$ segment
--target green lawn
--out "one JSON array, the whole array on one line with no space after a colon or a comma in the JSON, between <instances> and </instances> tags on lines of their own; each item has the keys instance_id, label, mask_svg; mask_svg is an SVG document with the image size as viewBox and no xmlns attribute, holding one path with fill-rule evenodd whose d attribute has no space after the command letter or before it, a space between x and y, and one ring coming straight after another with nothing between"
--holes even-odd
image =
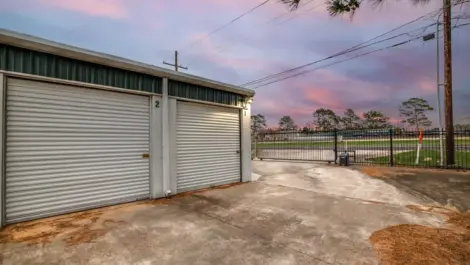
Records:
<instances>
[{"instance_id":1,"label":"green lawn","mask_svg":"<svg viewBox=\"0 0 470 265\"><path fill-rule=\"evenodd\" d=\"M266 141L264 142L258 142L256 146L259 148L292 147L334 147L334 141ZM357 140L349 140L338 142L338 147L345 147L347 144L348 148L350 147L378 147L389 148L389 139L379 139L369 140L359 139ZM410 139L405 140L401 139L397 139L393 140L393 146L408 146L411 148L415 148L417 144L417 140ZM423 139L423 146L432 146L438 148L439 146L439 139ZM470 139L456 139L455 142L456 145L470 145Z\"/></svg>"},{"instance_id":2,"label":"green lawn","mask_svg":"<svg viewBox=\"0 0 470 265\"><path fill-rule=\"evenodd\" d=\"M435 150L421 150L420 155L418 166L435 167L440 167L440 152ZM414 166L416 157L416 151L408 151L410 152L405 152L394 154L394 165L403 165ZM470 166L470 152L456 151L455 156L456 167L469 168ZM371 159L369 159L372 163L383 164L389 164L390 160L389 156L384 156Z\"/></svg>"}]
</instances>

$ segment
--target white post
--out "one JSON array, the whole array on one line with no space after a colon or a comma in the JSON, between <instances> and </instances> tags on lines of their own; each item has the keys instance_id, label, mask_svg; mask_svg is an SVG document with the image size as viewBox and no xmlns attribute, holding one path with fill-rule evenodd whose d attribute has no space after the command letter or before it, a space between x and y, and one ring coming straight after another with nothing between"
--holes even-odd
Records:
<instances>
[{"instance_id":1,"label":"white post","mask_svg":"<svg viewBox=\"0 0 470 265\"><path fill-rule=\"evenodd\" d=\"M417 154L415 164L418 165L419 163L420 150L421 148L421 143L418 143L417 150Z\"/></svg>"},{"instance_id":2,"label":"white post","mask_svg":"<svg viewBox=\"0 0 470 265\"><path fill-rule=\"evenodd\" d=\"M150 156L150 194L153 199L165 196L164 195L163 184L162 182L163 178L162 166L163 168L162 159L162 115L161 96L151 96L150 99Z\"/></svg>"},{"instance_id":3,"label":"white post","mask_svg":"<svg viewBox=\"0 0 470 265\"><path fill-rule=\"evenodd\" d=\"M163 192L165 196L170 195L170 193L175 194L176 191L171 190L170 177L170 141L169 111L168 86L168 79L163 77L162 88L162 111L161 109L162 115L162 165L163 179L162 184L163 188Z\"/></svg>"},{"instance_id":4,"label":"white post","mask_svg":"<svg viewBox=\"0 0 470 265\"><path fill-rule=\"evenodd\" d=\"M252 164L251 157L252 153L251 148L252 144L251 143L251 105L248 103L245 109L240 109L240 116L241 122L240 126L241 132L241 178L242 182L247 182L252 181L252 171L251 162Z\"/></svg>"}]
</instances>

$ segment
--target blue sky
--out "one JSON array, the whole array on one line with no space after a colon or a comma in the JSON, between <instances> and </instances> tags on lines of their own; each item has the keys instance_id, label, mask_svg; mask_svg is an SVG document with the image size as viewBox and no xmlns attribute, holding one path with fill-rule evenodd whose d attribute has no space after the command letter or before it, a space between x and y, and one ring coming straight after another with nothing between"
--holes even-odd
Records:
<instances>
[{"instance_id":1,"label":"blue sky","mask_svg":"<svg viewBox=\"0 0 470 265\"><path fill-rule=\"evenodd\" d=\"M315 0L307 4L295 13L290 13L277 20L271 20L287 11L287 7L274 0L208 38L200 38L263 1L259 0L100 0L2 0L0 7L0 27L160 66L163 60L171 61L175 49L180 50L180 62L189 67L188 73L238 85L290 68L320 59L357 44L425 14L438 9L441 2L432 0L429 4L415 6L404 1L390 1L379 7L363 6L353 19L328 17L321 0ZM347 108L352 108L359 113L372 109L384 112L394 120L398 120L398 107L401 101L411 97L423 97L436 107L436 41L425 42L417 41L393 49L389 49L257 89L253 108L255 113L265 114L271 126L275 126L281 116L291 115L299 126L311 121L313 112L318 108L330 108L340 114ZM454 113L456 122L470 122L470 45L470 27L462 27L453 32L454 72ZM411 38L404 36L337 58L341 60L360 53L387 46ZM433 23L436 17L424 20L420 20L384 37L385 38ZM462 8L454 7L455 15L470 14L469 3ZM435 31L434 25L424 30L413 31L414 35ZM434 112L429 115L435 122L438 113ZM311 68L326 65L335 60L321 63ZM469 23L470 19L460 19L458 23Z\"/></svg>"}]
</instances>

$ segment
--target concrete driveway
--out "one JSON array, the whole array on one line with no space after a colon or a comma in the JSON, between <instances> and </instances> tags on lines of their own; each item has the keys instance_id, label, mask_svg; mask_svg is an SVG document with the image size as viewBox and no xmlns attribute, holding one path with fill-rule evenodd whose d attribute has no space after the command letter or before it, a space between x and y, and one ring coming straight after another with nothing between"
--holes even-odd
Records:
<instances>
[{"instance_id":1,"label":"concrete driveway","mask_svg":"<svg viewBox=\"0 0 470 265\"><path fill-rule=\"evenodd\" d=\"M439 226L444 222L442 217L414 211L402 206L413 204L434 204L427 198L409 194L382 180L373 178L352 169L335 167L321 164L253 161L253 170L260 180L223 189L215 189L164 200L134 203L56 217L7 227L0 234L0 264L215 264L378 264L378 260L368 240L373 232L392 225L406 223Z\"/></svg>"}]
</instances>

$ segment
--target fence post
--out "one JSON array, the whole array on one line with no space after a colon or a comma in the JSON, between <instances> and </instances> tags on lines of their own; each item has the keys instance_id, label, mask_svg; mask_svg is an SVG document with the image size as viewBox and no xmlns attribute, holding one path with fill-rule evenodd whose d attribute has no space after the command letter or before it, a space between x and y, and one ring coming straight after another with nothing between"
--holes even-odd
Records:
<instances>
[{"instance_id":1,"label":"fence post","mask_svg":"<svg viewBox=\"0 0 470 265\"><path fill-rule=\"evenodd\" d=\"M390 145L389 143L390 149L390 166L392 167L394 166L393 151L393 129L390 129L389 131Z\"/></svg>"},{"instance_id":2,"label":"fence post","mask_svg":"<svg viewBox=\"0 0 470 265\"><path fill-rule=\"evenodd\" d=\"M257 135L255 135L255 139L254 154L254 158L257 158L257 154L258 156L257 151Z\"/></svg>"},{"instance_id":3,"label":"fence post","mask_svg":"<svg viewBox=\"0 0 470 265\"><path fill-rule=\"evenodd\" d=\"M334 163L337 164L337 160L338 156L337 149L338 146L337 145L338 142L337 137L338 139L337 134L337 130L335 127L334 132Z\"/></svg>"}]
</instances>

